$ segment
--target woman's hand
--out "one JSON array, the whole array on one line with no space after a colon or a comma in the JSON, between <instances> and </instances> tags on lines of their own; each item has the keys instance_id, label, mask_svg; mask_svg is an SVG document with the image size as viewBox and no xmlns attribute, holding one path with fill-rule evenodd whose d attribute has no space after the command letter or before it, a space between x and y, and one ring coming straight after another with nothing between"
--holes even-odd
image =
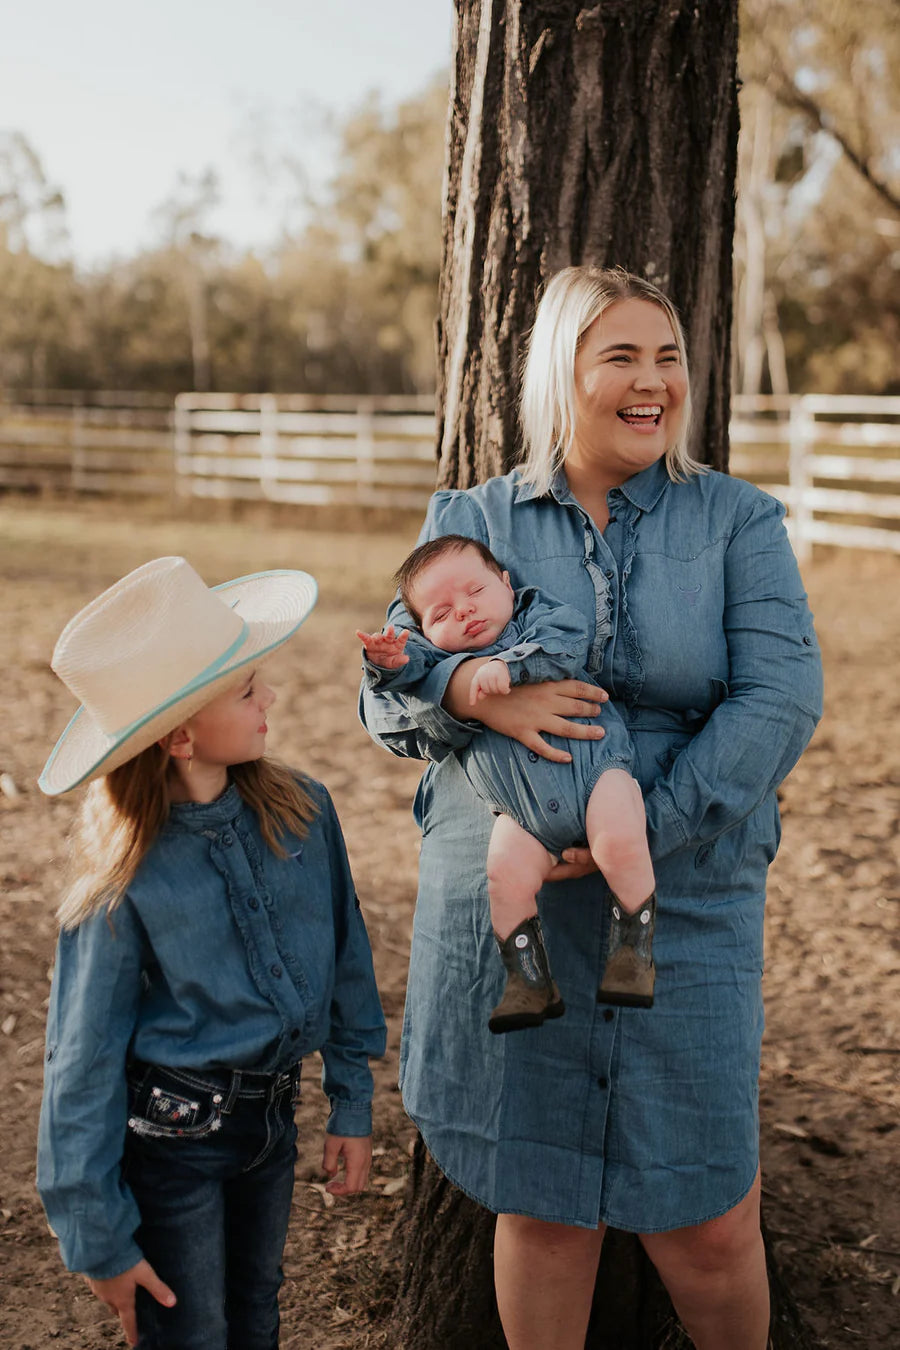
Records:
<instances>
[{"instance_id":1,"label":"woman's hand","mask_svg":"<svg viewBox=\"0 0 900 1350\"><path fill-rule=\"evenodd\" d=\"M570 679L515 686L507 695L488 696L478 703L477 720L494 730L515 739L542 757L555 762L570 762L571 754L546 743L542 733L568 738L599 740L605 733L600 725L582 724L570 719L596 717L608 696L604 690L583 681ZM478 658L461 663L450 678L442 705L458 720L471 719L470 686L477 669L486 662Z\"/></svg>"},{"instance_id":2,"label":"woman's hand","mask_svg":"<svg viewBox=\"0 0 900 1350\"><path fill-rule=\"evenodd\" d=\"M579 848L569 848L563 851L560 860L547 875L546 880L551 882L573 880L600 871L588 847Z\"/></svg>"},{"instance_id":3,"label":"woman's hand","mask_svg":"<svg viewBox=\"0 0 900 1350\"><path fill-rule=\"evenodd\" d=\"M332 1180L324 1187L328 1193L339 1195L350 1195L362 1191L367 1184L372 1154L372 1136L358 1137L344 1137L326 1133L323 1156L322 1169L331 1179L337 1177L339 1167L343 1167L343 1179Z\"/></svg>"},{"instance_id":4,"label":"woman's hand","mask_svg":"<svg viewBox=\"0 0 900 1350\"><path fill-rule=\"evenodd\" d=\"M172 1290L160 1280L147 1260L143 1259L134 1266L111 1279L98 1280L86 1277L92 1292L118 1316L130 1345L137 1345L138 1336L135 1307L135 1295L137 1287L144 1287L162 1306L169 1307L175 1306L176 1298Z\"/></svg>"}]
</instances>

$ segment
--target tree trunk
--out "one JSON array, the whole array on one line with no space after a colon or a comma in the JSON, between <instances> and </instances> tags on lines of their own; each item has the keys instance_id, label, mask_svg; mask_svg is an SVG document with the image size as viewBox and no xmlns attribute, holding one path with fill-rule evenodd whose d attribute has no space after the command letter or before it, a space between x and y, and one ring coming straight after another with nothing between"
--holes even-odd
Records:
<instances>
[{"instance_id":1,"label":"tree trunk","mask_svg":"<svg viewBox=\"0 0 900 1350\"><path fill-rule=\"evenodd\" d=\"M552 273L572 263L620 264L659 284L675 302L687 329L695 408L695 454L718 467L726 468L735 175L738 120L736 88L737 1L634 0L458 0L450 99L438 348L438 448L440 484L465 487L508 469L516 460L516 392L522 342L533 320L536 292Z\"/></svg>"},{"instance_id":2,"label":"tree trunk","mask_svg":"<svg viewBox=\"0 0 900 1350\"><path fill-rule=\"evenodd\" d=\"M517 457L516 410L522 342L532 323L537 291L550 274L571 263L620 264L660 285L676 303L687 330L695 411L694 454L718 468L727 468L734 189L738 123L736 89L737 0L698 4L693 0L583 0L458 0L451 85L438 346L438 456L440 485L466 487L509 469ZM392 1343L404 1350L502 1350L505 1344L493 1296L493 1217L444 1179L418 1139L407 1200L401 1279L391 1327ZM592 1350L634 1350L686 1346L667 1296L635 1237L610 1231L605 1242L586 1345ZM794 1317L786 1323L776 1308L773 1326L790 1328L773 1346L801 1350L806 1343Z\"/></svg>"}]
</instances>

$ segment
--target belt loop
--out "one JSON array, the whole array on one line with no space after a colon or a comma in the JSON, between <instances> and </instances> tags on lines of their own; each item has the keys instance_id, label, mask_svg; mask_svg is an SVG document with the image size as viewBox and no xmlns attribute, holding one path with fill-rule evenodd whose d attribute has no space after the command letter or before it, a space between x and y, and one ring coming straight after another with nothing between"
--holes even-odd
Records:
<instances>
[{"instance_id":1,"label":"belt loop","mask_svg":"<svg viewBox=\"0 0 900 1350\"><path fill-rule=\"evenodd\" d=\"M222 1114L226 1115L231 1113L235 1102L240 1092L242 1075L240 1070L233 1070L231 1074L231 1080L223 1103L221 1107Z\"/></svg>"}]
</instances>

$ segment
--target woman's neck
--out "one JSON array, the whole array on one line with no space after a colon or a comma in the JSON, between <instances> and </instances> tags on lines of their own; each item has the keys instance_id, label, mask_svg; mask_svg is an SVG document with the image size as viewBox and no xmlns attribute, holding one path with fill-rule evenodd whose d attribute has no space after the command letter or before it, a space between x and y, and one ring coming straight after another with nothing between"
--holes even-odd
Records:
<instances>
[{"instance_id":1,"label":"woman's neck","mask_svg":"<svg viewBox=\"0 0 900 1350\"><path fill-rule=\"evenodd\" d=\"M609 520L607 494L613 487L620 486L620 482L601 478L597 473L595 466L588 468L581 468L578 463L567 460L564 466L564 470L569 487L579 503L589 515L599 530L604 531Z\"/></svg>"}]
</instances>

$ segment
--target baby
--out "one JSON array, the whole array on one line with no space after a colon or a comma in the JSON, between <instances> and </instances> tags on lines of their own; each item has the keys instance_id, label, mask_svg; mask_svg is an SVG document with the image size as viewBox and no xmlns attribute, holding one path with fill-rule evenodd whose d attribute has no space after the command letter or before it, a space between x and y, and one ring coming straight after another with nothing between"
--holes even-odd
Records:
<instances>
[{"instance_id":1,"label":"baby","mask_svg":"<svg viewBox=\"0 0 900 1350\"><path fill-rule=\"evenodd\" d=\"M652 1007L655 972L651 949L656 907L654 874L648 848L642 794L631 774L632 746L621 716L607 703L603 712L605 735L600 741L569 740L571 763L557 763L536 755L519 742L485 727L457 755L469 782L496 814L486 862L492 925L506 972L505 993L488 1021L495 1034L534 1026L565 1011L551 974L535 900L563 849L585 840L613 895L608 961L597 998L605 1003ZM489 695L507 695L514 684L569 678L592 679L585 672L590 639L580 612L531 586L514 592L508 574L485 545L463 536L446 535L417 547L395 574L401 600L419 629L357 634L364 646L366 678L372 688L406 689L416 684L443 660L471 668L470 700L473 706Z\"/></svg>"}]
</instances>

